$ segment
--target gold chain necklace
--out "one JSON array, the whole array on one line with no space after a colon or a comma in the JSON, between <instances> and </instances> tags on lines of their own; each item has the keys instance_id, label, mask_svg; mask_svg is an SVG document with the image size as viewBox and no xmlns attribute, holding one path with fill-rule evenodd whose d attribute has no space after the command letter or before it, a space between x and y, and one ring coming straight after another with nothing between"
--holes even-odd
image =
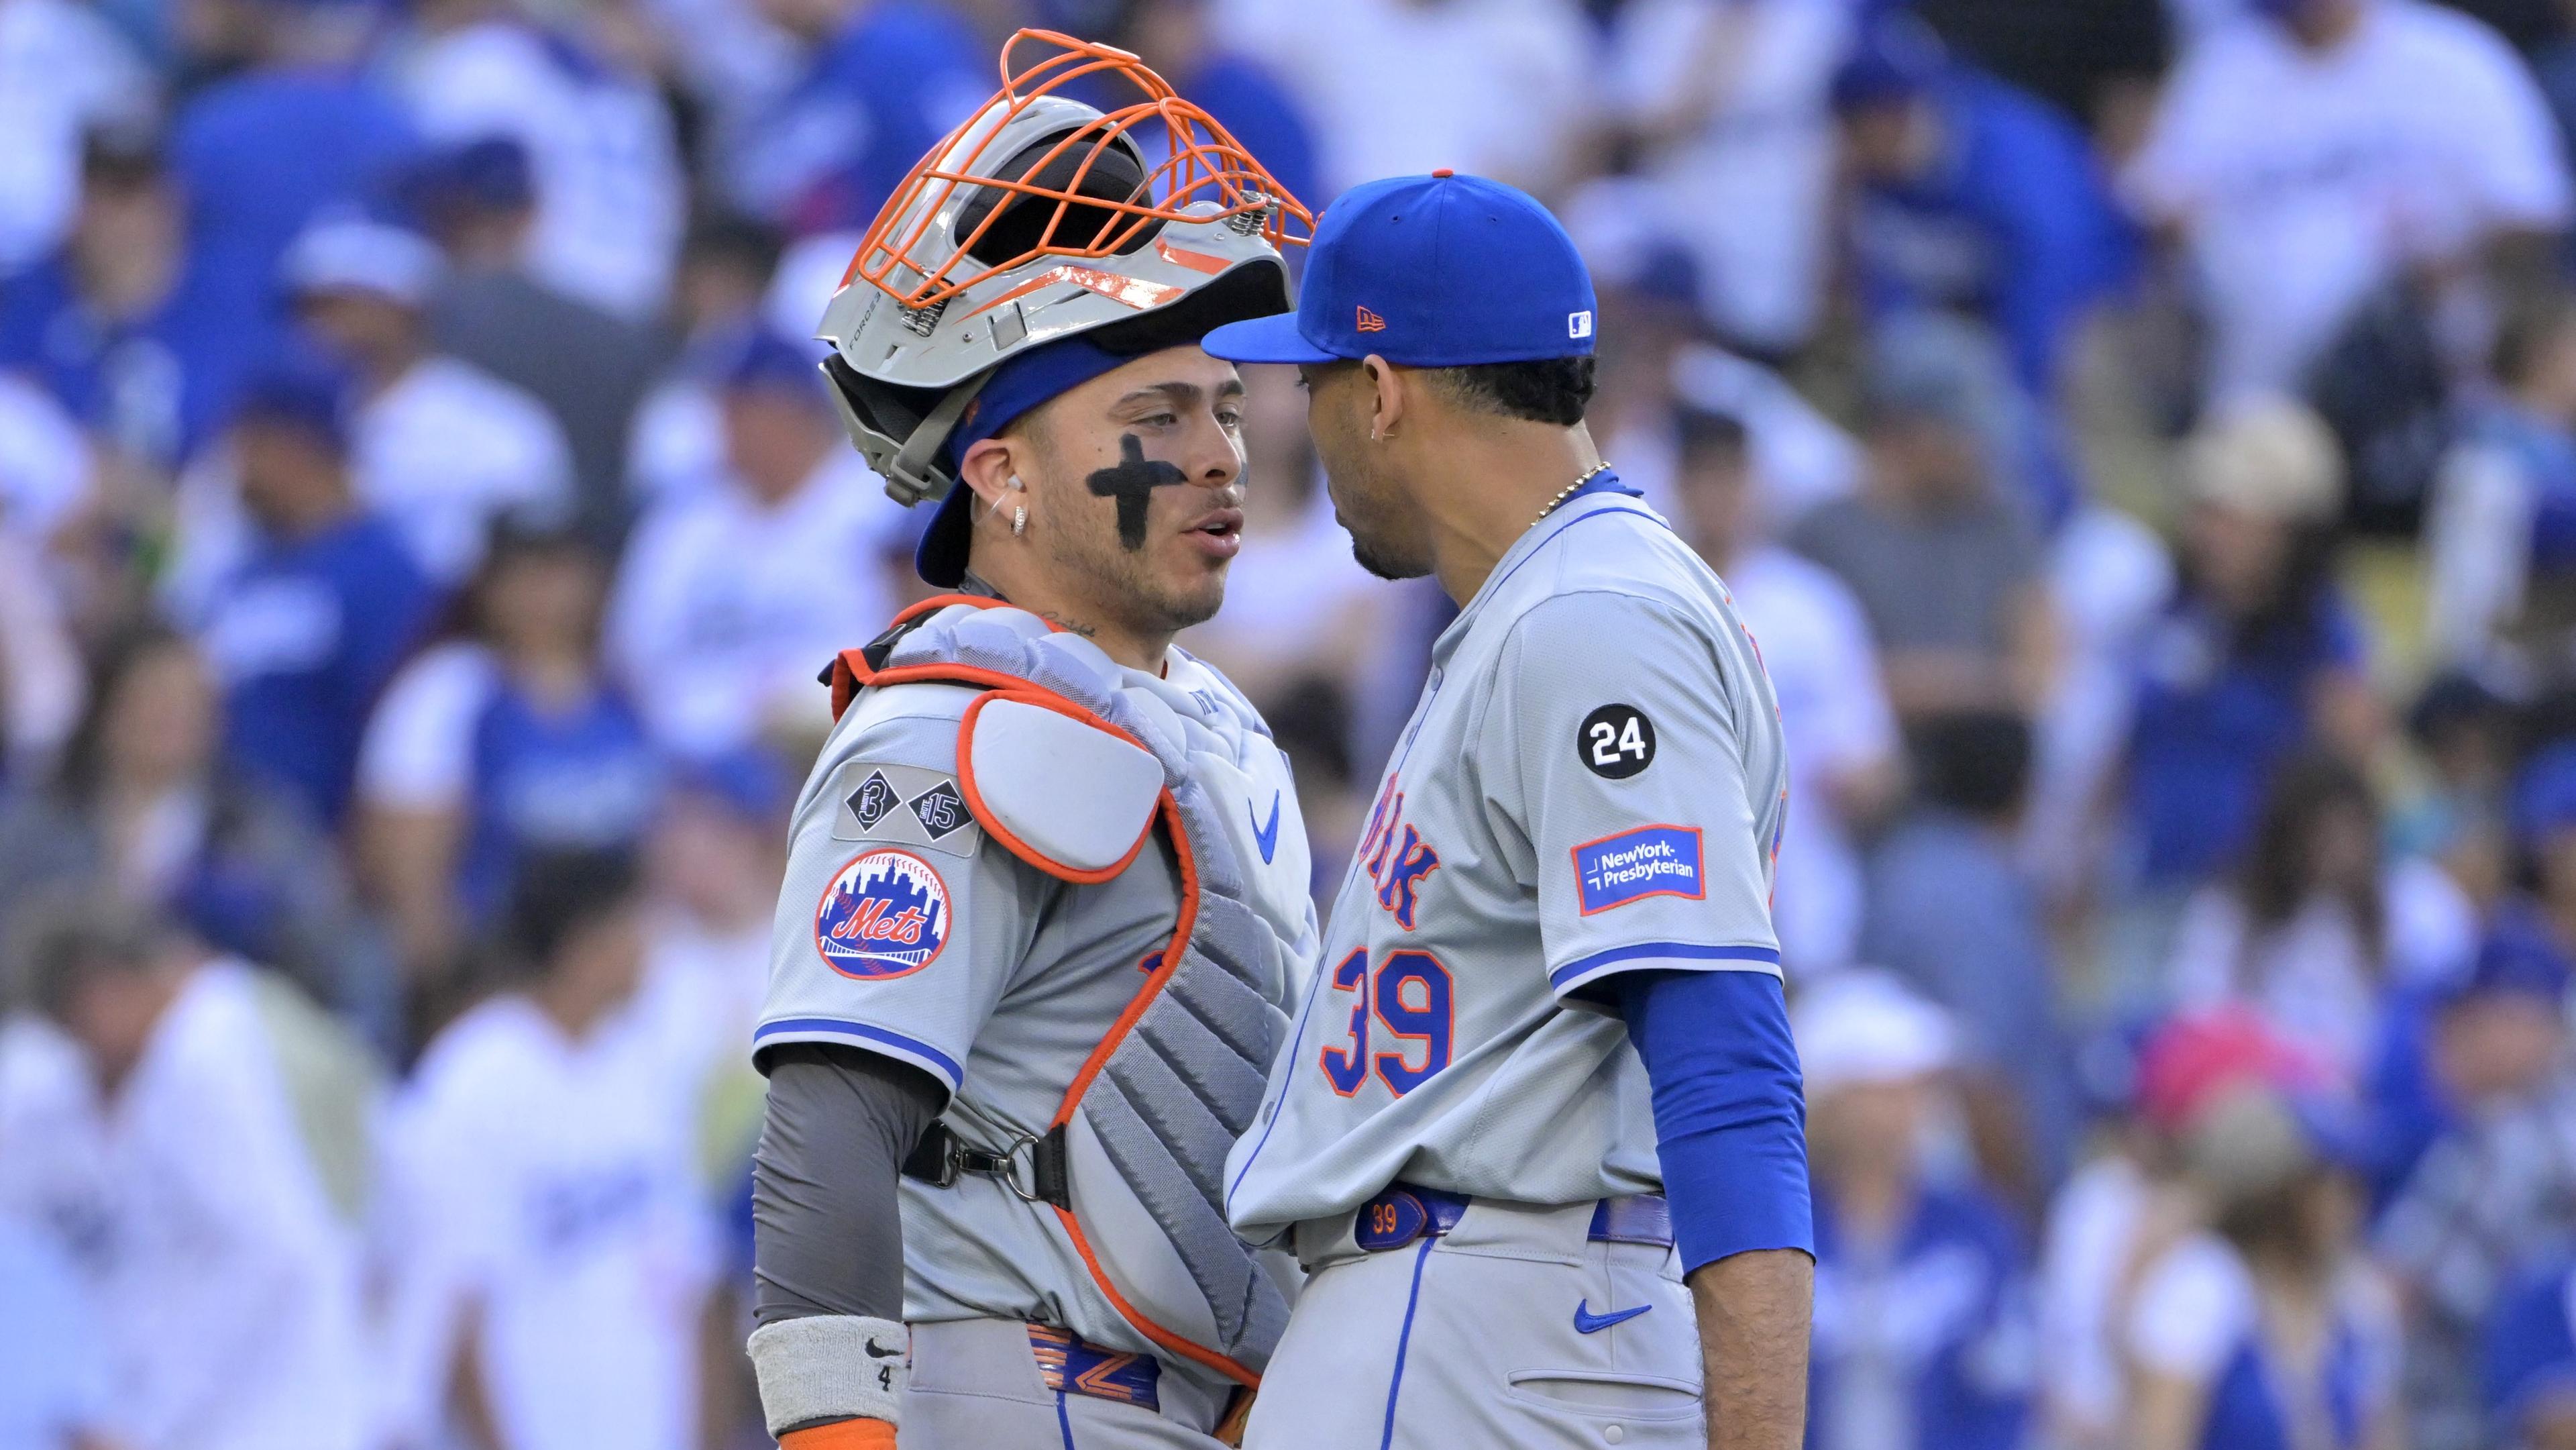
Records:
<instances>
[{"instance_id":1,"label":"gold chain necklace","mask_svg":"<svg viewBox=\"0 0 2576 1450\"><path fill-rule=\"evenodd\" d=\"M1611 465L1604 460L1583 473L1544 506L1533 521L1533 527L1594 478L1608 470Z\"/></svg>"}]
</instances>

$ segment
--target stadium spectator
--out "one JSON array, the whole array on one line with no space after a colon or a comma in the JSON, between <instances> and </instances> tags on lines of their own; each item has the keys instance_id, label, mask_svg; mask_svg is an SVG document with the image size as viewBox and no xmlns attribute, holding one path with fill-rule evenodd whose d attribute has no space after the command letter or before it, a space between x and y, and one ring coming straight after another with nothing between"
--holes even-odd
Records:
<instances>
[{"instance_id":1,"label":"stadium spectator","mask_svg":"<svg viewBox=\"0 0 2576 1450\"><path fill-rule=\"evenodd\" d=\"M690 1092L630 1010L646 960L646 917L630 855L579 851L531 859L519 873L492 968L505 989L451 1024L427 1050L395 1118L396 1219L411 1246L395 1291L390 1372L397 1432L431 1444L447 1428L516 1450L575 1450L610 1443L639 1450L678 1450L696 1443L697 1319L712 1254L711 1228L692 1166Z\"/></svg>"},{"instance_id":2,"label":"stadium spectator","mask_svg":"<svg viewBox=\"0 0 2576 1450\"><path fill-rule=\"evenodd\" d=\"M406 190L449 260L428 312L434 346L540 400L552 412L570 448L584 526L601 539L616 537L629 518L624 489L628 429L665 349L655 334L546 283L526 265L536 213L528 150L515 139L490 138L432 153L409 177Z\"/></svg>"},{"instance_id":3,"label":"stadium spectator","mask_svg":"<svg viewBox=\"0 0 2576 1450\"><path fill-rule=\"evenodd\" d=\"M451 147L498 137L515 141L526 151L534 195L534 220L523 259L531 274L555 289L627 320L651 321L663 308L687 207L671 121L659 87L591 35L567 28L587 19L584 11L563 11L549 30L506 0L424 0L410 10L418 31L397 61L392 80L411 119L430 142Z\"/></svg>"},{"instance_id":4,"label":"stadium spectator","mask_svg":"<svg viewBox=\"0 0 2576 1450\"><path fill-rule=\"evenodd\" d=\"M225 756L232 765L288 788L317 819L336 827L346 807L362 731L379 693L426 624L436 597L392 525L356 501L350 476L347 388L337 372L303 359L276 364L248 383L228 438L254 539L241 563L226 573L194 622L200 644L224 690Z\"/></svg>"},{"instance_id":5,"label":"stadium spectator","mask_svg":"<svg viewBox=\"0 0 2576 1450\"><path fill-rule=\"evenodd\" d=\"M2040 399L2059 395L2064 356L2089 312L2122 288L2134 266L2134 243L2081 129L2040 100L1971 66L1952 61L1931 29L1901 13L1874 24L1833 80L1845 165L1855 180L1846 227L1861 300L1876 315L1943 307L1978 317L2004 341L2021 387Z\"/></svg>"},{"instance_id":6,"label":"stadium spectator","mask_svg":"<svg viewBox=\"0 0 2576 1450\"><path fill-rule=\"evenodd\" d=\"M14 1185L52 1225L83 1225L80 1268L105 1330L111 1396L102 1405L110 1443L145 1450L356 1450L366 1442L370 1387L362 1308L361 1257L349 1168L367 1160L357 1135L370 1107L346 1078L320 1099L326 1078L299 1069L295 1056L332 1033L297 995L236 960L213 957L164 918L113 899L69 896L19 914L15 939L20 992L57 1045L50 1051L20 1047L17 1069L0 1079L0 1143L10 1144Z\"/></svg>"},{"instance_id":7,"label":"stadium spectator","mask_svg":"<svg viewBox=\"0 0 2576 1450\"><path fill-rule=\"evenodd\" d=\"M1890 702L1906 725L1950 712L2031 708L2044 693L2054 665L2054 627L2042 580L2038 541L2000 474L2007 468L2005 383L1966 325L1925 318L1879 335L1864 382L1869 478L1860 495L1819 504L1790 533L1791 545L1838 576L1861 601L1884 665Z\"/></svg>"},{"instance_id":8,"label":"stadium spectator","mask_svg":"<svg viewBox=\"0 0 2576 1450\"><path fill-rule=\"evenodd\" d=\"M1594 104L1590 72L1598 46L1581 10L1567 0L1243 0L1222 11L1231 34L1308 100L1320 154L1321 192L1327 196L1364 180L1450 167L1548 194L1570 179ZM1425 66L1420 58L1442 55L1444 64Z\"/></svg>"},{"instance_id":9,"label":"stadium spectator","mask_svg":"<svg viewBox=\"0 0 2576 1450\"><path fill-rule=\"evenodd\" d=\"M786 92L745 128L720 171L727 197L736 207L800 234L863 228L917 161L989 95L989 74L974 32L957 12L932 0L757 0L762 15L806 46L805 67Z\"/></svg>"},{"instance_id":10,"label":"stadium spectator","mask_svg":"<svg viewBox=\"0 0 2576 1450\"><path fill-rule=\"evenodd\" d=\"M2002 712L1948 716L1920 727L1916 739L1916 807L1889 829L1871 853L1861 953L1946 1009L1954 1026L1962 1089L1980 1156L1996 1186L2035 1206L2067 1170L2077 1128L2072 1063L2056 981L2056 958L2037 887L2020 861L2016 830L2031 758L2031 729L2019 716Z\"/></svg>"},{"instance_id":11,"label":"stadium spectator","mask_svg":"<svg viewBox=\"0 0 2576 1450\"><path fill-rule=\"evenodd\" d=\"M1926 1147L1943 1074L1953 1063L1953 1036L1945 1014L1881 974L1856 969L1804 991L1791 1016L1810 1106L1817 1254L1809 1444L1826 1450L2012 1450L2021 1443L2037 1346L2022 1280L2024 1255L2006 1210L1974 1179L1943 1181L1926 1170Z\"/></svg>"},{"instance_id":12,"label":"stadium spectator","mask_svg":"<svg viewBox=\"0 0 2576 1450\"><path fill-rule=\"evenodd\" d=\"M757 324L783 248L778 232L760 223L738 219L711 223L695 229L683 246L669 327L683 341L678 356L636 406L627 447L626 491L639 508L706 484L722 474L724 443L722 412L708 368L741 328Z\"/></svg>"},{"instance_id":13,"label":"stadium spectator","mask_svg":"<svg viewBox=\"0 0 2576 1450\"><path fill-rule=\"evenodd\" d=\"M1647 185L1634 201L1655 227L1688 249L1696 266L1700 311L1731 346L1777 360L1809 342L1825 309L1831 248L1829 224L1837 145L1828 93L1835 68L1851 45L1861 7L1834 0L1752 0L1716 7L1685 0L1641 0L1614 11L1609 48L1610 93L1618 122L1635 137Z\"/></svg>"},{"instance_id":14,"label":"stadium spectator","mask_svg":"<svg viewBox=\"0 0 2576 1450\"><path fill-rule=\"evenodd\" d=\"M2206 397L2291 390L2368 294L2412 269L2476 262L2504 243L2563 230L2570 216L2570 180L2545 105L2529 73L2491 30L2454 10L2416 0L2265 0L2188 45L2169 80L2149 135L2123 182L2141 216L2181 248L2211 330Z\"/></svg>"},{"instance_id":15,"label":"stadium spectator","mask_svg":"<svg viewBox=\"0 0 2576 1450\"><path fill-rule=\"evenodd\" d=\"M8 1450L111 1450L103 1432L111 1391L100 1325L74 1263L52 1238L0 1209L0 1446Z\"/></svg>"},{"instance_id":16,"label":"stadium spectator","mask_svg":"<svg viewBox=\"0 0 2576 1450\"><path fill-rule=\"evenodd\" d=\"M2483 1409L2500 1442L2512 1450L2563 1450L2576 1445L2576 1281L2563 1263L2533 1275L2503 1300L2484 1331Z\"/></svg>"},{"instance_id":17,"label":"stadium spectator","mask_svg":"<svg viewBox=\"0 0 2576 1450\"><path fill-rule=\"evenodd\" d=\"M2438 662L2458 668L2508 668L2557 675L2576 616L2576 298L2552 289L2520 303L2503 320L2491 355L2497 395L2472 405L2470 419L2438 467L2427 519L2427 628Z\"/></svg>"},{"instance_id":18,"label":"stadium spectator","mask_svg":"<svg viewBox=\"0 0 2576 1450\"><path fill-rule=\"evenodd\" d=\"M879 631L894 612L882 570L880 539L902 518L885 504L881 484L850 447L824 396L813 349L753 328L731 338L719 360L727 470L719 483L662 502L647 515L626 555L609 618L609 659L641 688L637 701L658 745L679 758L715 756L748 744L766 727L820 731L825 702L813 674L852 640Z\"/></svg>"},{"instance_id":19,"label":"stadium spectator","mask_svg":"<svg viewBox=\"0 0 2576 1450\"><path fill-rule=\"evenodd\" d=\"M303 227L330 208L357 206L380 193L418 143L395 104L364 70L365 50L378 20L373 7L360 0L242 0L231 15L242 28L245 67L200 91L178 115L172 135L172 161L186 199L192 305L255 361L277 345L281 318L273 300L280 260Z\"/></svg>"},{"instance_id":20,"label":"stadium spectator","mask_svg":"<svg viewBox=\"0 0 2576 1450\"><path fill-rule=\"evenodd\" d=\"M84 136L96 129L149 123L156 101L154 79L131 43L93 7L71 0L0 0L0 134L15 138L0 162L0 276L32 263L64 239L78 201Z\"/></svg>"},{"instance_id":21,"label":"stadium spectator","mask_svg":"<svg viewBox=\"0 0 2576 1450\"><path fill-rule=\"evenodd\" d=\"M236 376L256 345L189 285L203 268L191 260L183 199L154 139L143 133L121 130L93 133L83 153L80 200L69 236L54 252L0 282L0 369L22 370L54 395L79 422L119 454L160 470L173 468L218 426Z\"/></svg>"},{"instance_id":22,"label":"stadium spectator","mask_svg":"<svg viewBox=\"0 0 2576 1450\"><path fill-rule=\"evenodd\" d=\"M2192 1450L2205 1446L2300 1444L2327 1450L2365 1450L2397 1444L2398 1341L2396 1298L2360 1252L2361 1193L2354 1177L2360 1137L2335 1102L2251 1080L2220 1091L2194 1114L2180 1139L2186 1175L2208 1204L2207 1227L2176 1244L2142 1272L2126 1325L2126 1349L2136 1370L2123 1442L2135 1450Z\"/></svg>"},{"instance_id":23,"label":"stadium spectator","mask_svg":"<svg viewBox=\"0 0 2576 1450\"><path fill-rule=\"evenodd\" d=\"M359 910L331 849L291 796L221 768L216 754L223 719L205 664L186 638L158 625L140 623L96 650L87 712L55 774L0 797L0 922L69 885L93 882L131 902L168 914L215 948L281 970L321 1001L383 1028L387 966L380 937Z\"/></svg>"},{"instance_id":24,"label":"stadium spectator","mask_svg":"<svg viewBox=\"0 0 2576 1450\"><path fill-rule=\"evenodd\" d=\"M662 769L627 690L606 676L599 654L600 620L607 581L604 561L577 536L508 530L499 536L461 605L462 631L421 654L390 685L367 730L356 786L361 855L414 980L447 974L457 951L493 922L524 859L555 850L640 846L659 800Z\"/></svg>"},{"instance_id":25,"label":"stadium spectator","mask_svg":"<svg viewBox=\"0 0 2576 1450\"><path fill-rule=\"evenodd\" d=\"M2334 526L2344 474L2334 441L2314 415L2295 403L2274 399L2242 402L2214 415L2182 450L2183 482L2193 503L2181 540L2178 584L2147 644L2129 737L2125 809L2144 883L2152 890L2179 891L2224 871L2240 859L2271 783L2286 762L2310 747L2365 762L2376 742L2380 711L2366 679L2362 630L2334 580Z\"/></svg>"},{"instance_id":26,"label":"stadium spectator","mask_svg":"<svg viewBox=\"0 0 2576 1450\"><path fill-rule=\"evenodd\" d=\"M1683 534L1724 580L1746 625L1763 644L1790 750L1790 823L1780 844L1774 911L1784 956L1802 972L1820 972L1852 962L1862 928L1863 884L1856 839L1876 824L1902 787L1900 745L1862 607L1839 578L1772 541L1761 506L1747 430L1731 415L1690 410L1680 413L1681 452L1676 491Z\"/></svg>"},{"instance_id":27,"label":"stadium spectator","mask_svg":"<svg viewBox=\"0 0 2576 1450\"><path fill-rule=\"evenodd\" d=\"M2466 965L2477 944L2452 933L2475 917L2449 879L2425 862L2384 862L2379 802L2367 779L2345 760L2317 755L2288 763L2275 776L2240 863L2227 879L2198 890L2184 909L2165 980L2173 1002L2183 1012L2205 1011L2227 1001L2244 1003L2284 1038L2335 1069L2345 1083L2356 1087L2366 1078L2390 1028L2385 1015L2395 987L2432 981Z\"/></svg>"},{"instance_id":28,"label":"stadium spectator","mask_svg":"<svg viewBox=\"0 0 2576 1450\"><path fill-rule=\"evenodd\" d=\"M571 460L562 430L538 401L455 357L434 351L423 316L442 269L438 252L427 239L407 229L354 217L323 220L300 237L285 260L284 286L302 322L356 374L359 397L353 422L352 478L360 501L397 525L414 557L440 588L453 588L471 574L496 521L542 524L565 521L573 511Z\"/></svg>"},{"instance_id":29,"label":"stadium spectator","mask_svg":"<svg viewBox=\"0 0 2576 1450\"><path fill-rule=\"evenodd\" d=\"M1316 139L1303 107L1266 65L1233 47L1221 23L1218 0L1115 0L1101 27L1112 43L1138 54L1182 95L1206 110L1234 139L1260 160L1271 176L1309 208L1319 212L1330 197L1318 168ZM1149 121L1134 133L1147 158L1158 159L1169 151L1160 123ZM1094 103L1110 110L1134 100L1104 88L1088 94Z\"/></svg>"}]
</instances>

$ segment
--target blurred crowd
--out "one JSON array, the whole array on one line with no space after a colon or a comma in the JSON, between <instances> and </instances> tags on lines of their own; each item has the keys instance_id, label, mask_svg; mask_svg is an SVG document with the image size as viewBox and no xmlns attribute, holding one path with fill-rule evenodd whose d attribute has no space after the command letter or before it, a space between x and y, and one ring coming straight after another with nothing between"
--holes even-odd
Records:
<instances>
[{"instance_id":1,"label":"blurred crowd","mask_svg":"<svg viewBox=\"0 0 2576 1450\"><path fill-rule=\"evenodd\" d=\"M912 534L834 421L808 336L866 221L914 161L990 92L1001 37L1035 23L1137 50L1316 208L1353 182L1447 165L1528 187L1567 219L1602 287L1596 439L1728 581L1776 679L1795 781L1775 900L1808 1090L1820 1244L1811 1443L1821 1450L2568 1450L2576 1445L2576 1039L2576 3L2513 0L0 0L0 1437L0 1450L674 1450L763 1444L741 1354L759 1080L747 1067L791 799L829 721L814 671L913 597ZM1353 564L1307 449L1293 380L1254 369L1248 535L1221 615L1183 640L1246 687L1295 761L1326 901L1448 605Z\"/></svg>"}]
</instances>

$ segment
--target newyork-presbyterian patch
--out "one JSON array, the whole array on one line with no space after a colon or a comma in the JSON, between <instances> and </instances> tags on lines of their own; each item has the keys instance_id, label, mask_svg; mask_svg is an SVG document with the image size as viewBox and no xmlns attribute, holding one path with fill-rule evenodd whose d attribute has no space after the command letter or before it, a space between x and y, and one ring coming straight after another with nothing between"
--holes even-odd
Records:
<instances>
[{"instance_id":1,"label":"newyork-presbyterian patch","mask_svg":"<svg viewBox=\"0 0 2576 1450\"><path fill-rule=\"evenodd\" d=\"M846 977L869 980L894 979L922 969L941 952L952 931L949 891L937 870L920 857L899 849L876 849L857 856L837 873L818 901L815 942L826 964Z\"/></svg>"},{"instance_id":2,"label":"newyork-presbyterian patch","mask_svg":"<svg viewBox=\"0 0 2576 1450\"><path fill-rule=\"evenodd\" d=\"M1580 914L1587 916L1656 895L1700 899L1705 895L1700 828L1653 824L1579 845L1571 851Z\"/></svg>"}]
</instances>

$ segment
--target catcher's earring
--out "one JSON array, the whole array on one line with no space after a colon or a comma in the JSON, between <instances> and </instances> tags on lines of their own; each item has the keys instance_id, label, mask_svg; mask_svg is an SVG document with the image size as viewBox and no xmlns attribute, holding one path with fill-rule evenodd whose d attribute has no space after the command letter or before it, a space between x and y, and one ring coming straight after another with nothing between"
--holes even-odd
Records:
<instances>
[{"instance_id":1,"label":"catcher's earring","mask_svg":"<svg viewBox=\"0 0 2576 1450\"><path fill-rule=\"evenodd\" d=\"M1016 538L1024 536L1027 519L1027 511L1025 505L1015 505L1012 529L1012 535ZM1008 481L1008 488L1025 491L1025 483L1016 475L1012 475Z\"/></svg>"}]
</instances>

